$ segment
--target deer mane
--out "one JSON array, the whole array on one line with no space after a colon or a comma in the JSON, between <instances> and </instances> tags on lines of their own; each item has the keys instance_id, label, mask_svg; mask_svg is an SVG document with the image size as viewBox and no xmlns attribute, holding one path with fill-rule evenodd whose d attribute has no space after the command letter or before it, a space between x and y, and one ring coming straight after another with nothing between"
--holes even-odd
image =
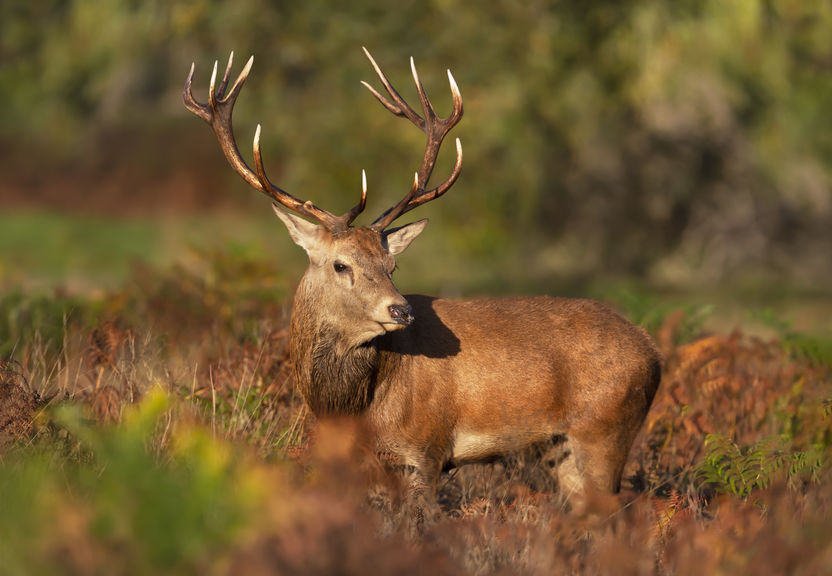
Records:
<instances>
[{"instance_id":1,"label":"deer mane","mask_svg":"<svg viewBox=\"0 0 832 576\"><path fill-rule=\"evenodd\" d=\"M298 384L306 401L314 413L333 415L358 414L367 408L373 400L377 368L378 351L374 341L358 346L346 346L343 339L334 326L323 324L313 331L306 329L293 329L292 355L295 359L295 369Z\"/></svg>"}]
</instances>

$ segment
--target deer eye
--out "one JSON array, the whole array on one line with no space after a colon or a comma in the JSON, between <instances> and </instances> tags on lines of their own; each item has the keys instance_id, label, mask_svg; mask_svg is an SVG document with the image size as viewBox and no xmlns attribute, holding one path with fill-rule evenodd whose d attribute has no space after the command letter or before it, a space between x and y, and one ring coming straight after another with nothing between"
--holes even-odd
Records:
<instances>
[{"instance_id":1,"label":"deer eye","mask_svg":"<svg viewBox=\"0 0 832 576\"><path fill-rule=\"evenodd\" d=\"M335 272L340 274L348 271L350 267L340 262L335 262L333 266Z\"/></svg>"}]
</instances>

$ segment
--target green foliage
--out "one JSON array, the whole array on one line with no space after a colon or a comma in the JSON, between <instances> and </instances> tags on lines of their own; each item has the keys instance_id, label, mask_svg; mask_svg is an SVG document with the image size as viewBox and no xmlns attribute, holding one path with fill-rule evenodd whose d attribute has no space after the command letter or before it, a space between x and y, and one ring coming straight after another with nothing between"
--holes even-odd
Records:
<instances>
[{"instance_id":1,"label":"green foliage","mask_svg":"<svg viewBox=\"0 0 832 576\"><path fill-rule=\"evenodd\" d=\"M161 227L158 222L118 219L99 216L78 214L72 217L41 211L15 211L0 214L0 289L5 285L14 285L35 279L77 286L103 285L106 281L120 283L129 271L131 262L139 260L162 264L164 247L160 241Z\"/></svg>"},{"instance_id":2,"label":"green foliage","mask_svg":"<svg viewBox=\"0 0 832 576\"><path fill-rule=\"evenodd\" d=\"M600 290L598 296L603 299L611 300L622 312L628 319L655 334L664 323L670 313L677 312L682 314L680 325L676 331L674 344L683 344L699 336L705 323L714 314L715 308L712 304L704 304L692 301L681 305L669 302L660 302L656 296L641 289L628 287L612 290L606 289Z\"/></svg>"},{"instance_id":3,"label":"green foliage","mask_svg":"<svg viewBox=\"0 0 832 576\"><path fill-rule=\"evenodd\" d=\"M83 561L83 551L70 549L74 546L97 550L99 554L111 555L109 566L131 574L172 573L195 573L209 568L222 558L221 545L232 543L261 495L238 456L226 445L213 440L204 429L185 425L180 419L170 431L172 405L167 395L155 390L138 406L128 410L124 423L117 427L94 426L84 420L78 407L62 406L55 410L55 421L92 456L89 463L47 447L41 452L25 451L0 463L0 530L5 535L0 544L0 559L8 573L48 573L67 568L61 564L63 553L76 562ZM40 541L42 549L31 544Z\"/></svg>"},{"instance_id":4,"label":"green foliage","mask_svg":"<svg viewBox=\"0 0 832 576\"><path fill-rule=\"evenodd\" d=\"M809 334L797 332L793 332L783 339L783 344L786 349L793 357L802 358L814 364L832 368L832 337L818 334Z\"/></svg>"},{"instance_id":5,"label":"green foliage","mask_svg":"<svg viewBox=\"0 0 832 576\"><path fill-rule=\"evenodd\" d=\"M741 447L722 434L708 434L705 440L706 456L698 466L696 472L702 483L710 485L714 490L746 500L755 490L768 488L776 479L784 477L789 484L794 484L805 477L809 482L819 483L822 469L829 461L823 445L813 445L809 450L794 450L790 445L789 438L780 436L765 438L749 446Z\"/></svg>"},{"instance_id":6,"label":"green foliage","mask_svg":"<svg viewBox=\"0 0 832 576\"><path fill-rule=\"evenodd\" d=\"M494 2L479 5L449 1L391 6L370 0L336 4L311 2L269 3L258 0L165 2L39 0L4 3L0 11L0 88L6 96L0 126L16 157L37 158L36 163L5 165L9 177L43 169L41 149L97 167L128 158L143 167L158 164L175 168L198 140L221 162L203 124L188 116L179 103L181 87L191 61L196 61L196 96L205 101L212 62L236 50L238 64L253 52L258 58L236 110L237 132L245 155L255 121L264 123L264 152L280 185L336 212L354 204L360 167L367 167L372 191L370 211L380 210L406 191L420 153L421 133L383 112L357 81L372 78L359 46L367 45L405 96L414 99L406 62L413 55L440 114L450 105L443 69L452 68L466 101L466 117L458 129L467 154L462 179L442 203L447 222L466 227L476 242L470 254L497 244L506 263L522 256L542 274L580 274L588 270L645 275L674 284L706 282L760 267L794 272L806 282L829 277L832 138L818 127L830 124L832 80L825 72L832 13L825 0L634 2ZM125 125L155 136L141 158L121 154L101 135ZM126 179L118 186L126 198L141 195ZM437 166L437 177L450 168L452 151ZM223 192L234 176L208 183ZM194 134L190 141L163 136L182 133ZM61 176L66 167L59 162L50 169Z\"/></svg>"},{"instance_id":7,"label":"green foliage","mask_svg":"<svg viewBox=\"0 0 832 576\"><path fill-rule=\"evenodd\" d=\"M38 348L46 358L41 360L48 361L63 349L66 324L71 319L89 318L93 311L86 300L67 297L55 297L42 294L28 294L19 289L0 293L0 358L8 358L25 344L37 341L41 344Z\"/></svg>"},{"instance_id":8,"label":"green foliage","mask_svg":"<svg viewBox=\"0 0 832 576\"><path fill-rule=\"evenodd\" d=\"M832 369L832 334L810 334L794 330L791 321L786 320L779 316L769 307L758 311L749 312L748 317L751 321L758 322L774 330L786 352L795 358L807 361L815 365Z\"/></svg>"},{"instance_id":9,"label":"green foliage","mask_svg":"<svg viewBox=\"0 0 832 576\"><path fill-rule=\"evenodd\" d=\"M237 242L224 248L192 248L186 263L160 269L136 262L127 273L129 280L123 289L106 294L95 292L88 296L72 295L61 290L23 289L0 290L0 358L8 358L24 344L37 340L41 345L36 347L48 371L65 346L64 340L68 325L89 326L102 315L121 315L132 323L150 315L158 320L165 329L188 330L218 326L228 327L240 337L254 333L265 309L279 318L291 290L286 277L275 260L266 258L257 248Z\"/></svg>"},{"instance_id":10,"label":"green foliage","mask_svg":"<svg viewBox=\"0 0 832 576\"><path fill-rule=\"evenodd\" d=\"M273 316L280 318L290 290L286 276L273 260L264 258L257 250L239 244L220 249L192 249L188 263L176 265L166 270L159 271L139 265L133 273L135 284L127 289L113 303L113 311L138 319L143 315L158 318L164 329L176 333L189 332L197 328L205 330L217 329L235 334L238 338L251 337L264 317Z\"/></svg>"}]
</instances>

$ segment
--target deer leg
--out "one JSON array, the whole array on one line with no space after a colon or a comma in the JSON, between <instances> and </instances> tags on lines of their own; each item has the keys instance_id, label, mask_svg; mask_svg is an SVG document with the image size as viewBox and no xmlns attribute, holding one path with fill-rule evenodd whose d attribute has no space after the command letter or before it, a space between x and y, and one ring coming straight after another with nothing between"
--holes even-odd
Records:
<instances>
[{"instance_id":1,"label":"deer leg","mask_svg":"<svg viewBox=\"0 0 832 576\"><path fill-rule=\"evenodd\" d=\"M604 495L618 492L626 454L621 452L615 442L584 441L574 438L568 438L564 445L565 455L557 469L558 489L561 496L574 512L583 513L592 494Z\"/></svg>"},{"instance_id":2,"label":"deer leg","mask_svg":"<svg viewBox=\"0 0 832 576\"><path fill-rule=\"evenodd\" d=\"M570 452L558 468L559 494L572 512L582 515L590 511L590 506L594 514L605 510L610 511L618 506L618 499L612 495L619 491L621 478L627 455L627 449L622 450L622 443L612 442L608 438L603 441L582 441L571 438L566 444Z\"/></svg>"},{"instance_id":3,"label":"deer leg","mask_svg":"<svg viewBox=\"0 0 832 576\"><path fill-rule=\"evenodd\" d=\"M558 491L563 498L574 505L578 501L582 501L585 493L585 479L582 470L582 466L579 466L579 459L582 455L580 448L571 438L567 438L563 445L563 456L557 468L557 477Z\"/></svg>"},{"instance_id":4,"label":"deer leg","mask_svg":"<svg viewBox=\"0 0 832 576\"><path fill-rule=\"evenodd\" d=\"M583 473L588 482L597 490L609 493L618 493L620 486L620 482L627 453L626 449L622 452L617 443L607 442L586 445L582 447L583 457Z\"/></svg>"},{"instance_id":5,"label":"deer leg","mask_svg":"<svg viewBox=\"0 0 832 576\"><path fill-rule=\"evenodd\" d=\"M413 466L409 475L405 513L410 517L406 520L413 536L422 536L428 527L433 523L435 512L437 508L437 487L442 468L432 460L424 459L419 465Z\"/></svg>"}]
</instances>

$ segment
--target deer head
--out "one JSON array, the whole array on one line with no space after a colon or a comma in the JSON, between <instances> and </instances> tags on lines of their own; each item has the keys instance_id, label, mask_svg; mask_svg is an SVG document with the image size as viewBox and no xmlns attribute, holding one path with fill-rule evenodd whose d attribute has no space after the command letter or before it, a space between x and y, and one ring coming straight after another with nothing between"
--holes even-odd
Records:
<instances>
[{"instance_id":1,"label":"deer head","mask_svg":"<svg viewBox=\"0 0 832 576\"><path fill-rule=\"evenodd\" d=\"M401 329L411 324L414 318L410 306L393 284L392 273L396 266L394 257L405 249L427 224L425 219L393 230L380 232L369 227L351 227L336 233L275 207L275 213L285 224L293 241L307 252L309 264L298 290L298 298L302 298L311 316L320 318L321 322L330 322L333 328L337 328L343 342L349 347L357 346L387 332ZM299 306L295 312L302 312Z\"/></svg>"},{"instance_id":2,"label":"deer head","mask_svg":"<svg viewBox=\"0 0 832 576\"><path fill-rule=\"evenodd\" d=\"M296 309L299 296L311 310L305 310L323 322L331 321L350 346L357 346L387 332L399 330L414 322L411 307L393 284L392 277L396 258L425 228L428 220L422 220L392 229L387 229L398 217L422 204L441 196L454 184L461 171L462 151L460 140L456 140L457 155L455 165L449 177L433 189L426 189L444 137L459 121L463 113L461 95L452 74L447 71L453 99L453 110L446 119L437 116L427 96L411 57L411 69L423 111L421 116L403 100L383 73L368 51L363 49L389 96L384 97L367 83L362 82L386 109L394 114L408 119L426 134L426 145L423 159L409 192L395 205L385 211L368 227L353 227L352 222L365 208L367 196L366 174L362 174L362 191L359 203L343 215L337 216L316 206L310 201L302 201L274 185L267 177L262 159L260 142L261 126L257 126L253 142L254 171L242 157L233 136L232 117L233 107L253 64L253 55L227 92L233 61L232 53L220 84L216 87L217 67L216 61L211 78L208 104L199 103L192 95L193 63L182 94L187 108L211 126L229 163L248 184L272 198L274 211L287 228L293 241L307 252L309 263L296 295Z\"/></svg>"}]
</instances>

